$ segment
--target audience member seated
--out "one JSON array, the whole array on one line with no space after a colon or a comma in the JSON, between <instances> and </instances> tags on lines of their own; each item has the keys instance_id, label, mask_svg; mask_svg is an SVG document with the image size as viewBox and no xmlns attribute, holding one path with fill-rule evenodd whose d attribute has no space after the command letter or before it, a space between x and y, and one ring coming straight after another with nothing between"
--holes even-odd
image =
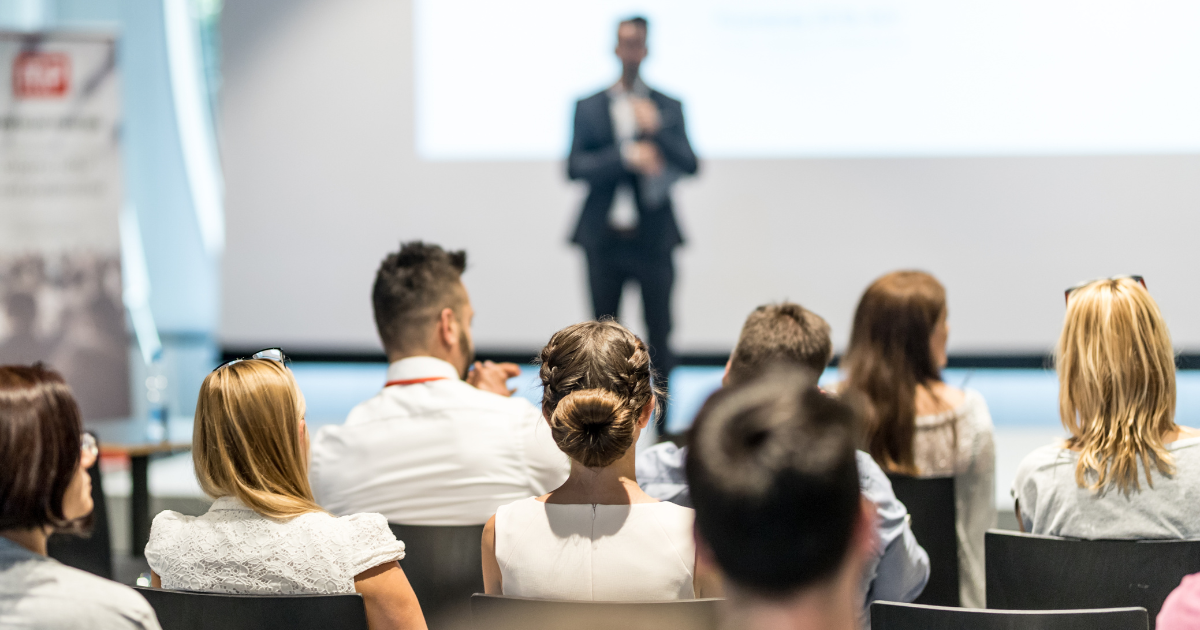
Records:
<instances>
[{"instance_id":1,"label":"audience member seated","mask_svg":"<svg viewBox=\"0 0 1200 630\"><path fill-rule=\"evenodd\" d=\"M639 488L635 476L634 445L651 418L657 402L649 356L643 342L619 324L611 320L578 324L557 332L540 353L540 376L544 387L542 410L557 444L571 459L570 475L563 485L543 496L503 505L486 524L482 544L484 584L487 593L557 600L652 601L711 597L719 594L719 584L713 571L696 561L692 510L650 497Z\"/></svg>"},{"instance_id":2,"label":"audience member seated","mask_svg":"<svg viewBox=\"0 0 1200 630\"><path fill-rule=\"evenodd\" d=\"M542 495L567 479L568 460L557 448L537 409L521 397L511 397L505 381L521 372L514 364L475 363L471 372L474 353L471 340L472 305L460 277L466 265L465 252L447 252L438 246L414 242L387 256L377 272L373 292L375 322L388 357L387 384L379 394L355 407L343 425L321 427L314 438L310 474L317 502L333 513L380 512L391 522L406 525L482 525L502 505L526 497Z\"/></svg>"},{"instance_id":3,"label":"audience member seated","mask_svg":"<svg viewBox=\"0 0 1200 630\"><path fill-rule=\"evenodd\" d=\"M0 366L0 627L57 630L88 628L99 630L156 630L160 627L151 606L131 588L64 565L47 557L47 539L54 531L77 531L84 528L93 508L90 478L87 471L97 458L96 442L82 433L80 409L59 373L37 366Z\"/></svg>"},{"instance_id":4,"label":"audience member seated","mask_svg":"<svg viewBox=\"0 0 1200 630\"><path fill-rule=\"evenodd\" d=\"M1194 574L1184 577L1180 585L1165 600L1156 619L1155 630L1194 630L1200 627L1200 574Z\"/></svg>"},{"instance_id":5,"label":"audience member seated","mask_svg":"<svg viewBox=\"0 0 1200 630\"><path fill-rule=\"evenodd\" d=\"M728 592L727 627L748 630L784 628L834 630L849 630L858 626L861 607L860 583L863 569L874 553L874 508L860 493L854 445L856 421L850 407L819 391L809 373L791 368L781 368L716 392L704 405L693 426L687 473L696 512L696 538L700 556L719 565Z\"/></svg>"},{"instance_id":6,"label":"audience member seated","mask_svg":"<svg viewBox=\"0 0 1200 630\"><path fill-rule=\"evenodd\" d=\"M145 552L154 587L188 591L257 595L362 593L368 621L372 630L426 628L418 602L398 562L404 555L404 544L396 540L383 516L369 513L334 518L315 503L306 475L307 441L304 400L279 350L257 353L254 358L225 364L206 377L201 387L195 417L193 456L197 478L205 493L216 499L207 513L196 518L168 510L155 517Z\"/></svg>"},{"instance_id":7,"label":"audience member seated","mask_svg":"<svg viewBox=\"0 0 1200 630\"><path fill-rule=\"evenodd\" d=\"M877 600L908 602L919 596L928 580L930 569L928 557L916 540L910 528L907 509L896 497L887 476L867 453L855 450L862 495L876 507L879 547L864 571L864 622L868 621L870 602ZM758 307L747 319L728 363L722 383L726 386L748 382L757 372L774 363L790 363L806 368L819 375L833 356L829 326L823 318L797 304L785 302ZM637 476L647 493L657 498L679 502L683 498L690 499L683 462L688 449L664 442L641 452L637 458ZM645 484L643 470L649 471L657 483Z\"/></svg>"},{"instance_id":8,"label":"audience member seated","mask_svg":"<svg viewBox=\"0 0 1200 630\"><path fill-rule=\"evenodd\" d=\"M985 607L984 535L996 522L994 477L995 451L991 417L983 397L977 391L955 389L942 381L941 370L947 363L946 346L949 331L945 290L933 276L916 270L889 273L873 282L860 299L854 318L849 345L839 367L844 376L838 391L856 393L866 403L865 447L882 469L894 473L929 477L954 476L961 602L964 607Z\"/></svg>"},{"instance_id":9,"label":"audience member seated","mask_svg":"<svg viewBox=\"0 0 1200 630\"><path fill-rule=\"evenodd\" d=\"M1044 446L1027 455L1018 468L1013 488L1018 520L1024 531L1040 534L1095 539L1192 539L1200 535L1200 431L1174 423L1176 404L1175 359L1167 326L1157 305L1138 278L1122 277L1094 281L1069 292L1064 324L1056 350L1060 416L1069 436L1064 442Z\"/></svg>"}]
</instances>

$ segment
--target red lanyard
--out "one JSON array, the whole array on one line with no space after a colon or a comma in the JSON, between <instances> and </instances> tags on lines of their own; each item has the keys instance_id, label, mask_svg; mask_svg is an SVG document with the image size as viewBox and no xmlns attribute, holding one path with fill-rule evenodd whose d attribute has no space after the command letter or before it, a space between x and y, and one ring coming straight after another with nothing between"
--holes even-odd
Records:
<instances>
[{"instance_id":1,"label":"red lanyard","mask_svg":"<svg viewBox=\"0 0 1200 630\"><path fill-rule=\"evenodd\" d=\"M385 387L396 386L403 386L426 383L429 382L442 380L446 380L448 377L438 376L436 377L427 377L411 379L389 381L385 383Z\"/></svg>"}]
</instances>

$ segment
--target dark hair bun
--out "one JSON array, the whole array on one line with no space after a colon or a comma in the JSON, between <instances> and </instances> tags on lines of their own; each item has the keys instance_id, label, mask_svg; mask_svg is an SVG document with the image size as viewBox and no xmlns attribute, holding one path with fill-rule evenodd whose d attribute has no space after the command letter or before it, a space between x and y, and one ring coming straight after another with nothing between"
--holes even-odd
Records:
<instances>
[{"instance_id":1,"label":"dark hair bun","mask_svg":"<svg viewBox=\"0 0 1200 630\"><path fill-rule=\"evenodd\" d=\"M588 389L572 392L559 401L549 421L553 437L561 450L573 459L590 468L595 468L608 466L625 454L632 445L637 413L618 394L602 389Z\"/></svg>"}]
</instances>

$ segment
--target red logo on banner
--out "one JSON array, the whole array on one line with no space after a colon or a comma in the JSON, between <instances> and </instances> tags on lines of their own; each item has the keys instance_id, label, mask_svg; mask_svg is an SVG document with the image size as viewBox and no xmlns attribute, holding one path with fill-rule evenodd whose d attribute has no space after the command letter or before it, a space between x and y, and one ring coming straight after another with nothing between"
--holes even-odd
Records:
<instances>
[{"instance_id":1,"label":"red logo on banner","mask_svg":"<svg viewBox=\"0 0 1200 630\"><path fill-rule=\"evenodd\" d=\"M26 52L18 55L14 61L12 75L13 91L16 98L54 98L63 97L68 93L70 78L70 60L68 55L63 53L38 53Z\"/></svg>"}]
</instances>

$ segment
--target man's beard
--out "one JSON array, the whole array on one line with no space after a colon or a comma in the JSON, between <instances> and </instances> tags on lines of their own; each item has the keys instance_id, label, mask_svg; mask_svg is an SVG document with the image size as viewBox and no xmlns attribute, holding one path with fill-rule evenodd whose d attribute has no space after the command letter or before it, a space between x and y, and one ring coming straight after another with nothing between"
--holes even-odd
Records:
<instances>
[{"instance_id":1,"label":"man's beard","mask_svg":"<svg viewBox=\"0 0 1200 630\"><path fill-rule=\"evenodd\" d=\"M475 350L468 337L464 328L460 331L459 340L461 351L465 360L461 375L460 376L462 380L466 380L470 369L475 360Z\"/></svg>"}]
</instances>

